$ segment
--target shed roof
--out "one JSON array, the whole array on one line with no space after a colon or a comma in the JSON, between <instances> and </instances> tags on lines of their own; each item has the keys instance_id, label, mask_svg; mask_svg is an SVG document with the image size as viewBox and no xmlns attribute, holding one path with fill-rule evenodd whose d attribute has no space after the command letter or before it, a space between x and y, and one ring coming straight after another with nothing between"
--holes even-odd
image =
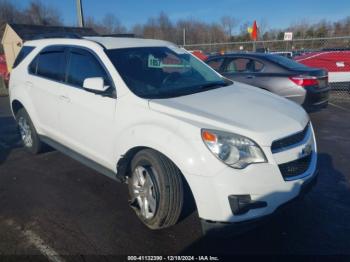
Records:
<instances>
[{"instance_id":1,"label":"shed roof","mask_svg":"<svg viewBox=\"0 0 350 262\"><path fill-rule=\"evenodd\" d=\"M74 34L81 36L94 36L98 35L93 29L89 28L72 27L54 26L29 25L27 24L9 24L9 25L18 35L23 41L26 41L36 39L41 35L59 34L63 33Z\"/></svg>"}]
</instances>

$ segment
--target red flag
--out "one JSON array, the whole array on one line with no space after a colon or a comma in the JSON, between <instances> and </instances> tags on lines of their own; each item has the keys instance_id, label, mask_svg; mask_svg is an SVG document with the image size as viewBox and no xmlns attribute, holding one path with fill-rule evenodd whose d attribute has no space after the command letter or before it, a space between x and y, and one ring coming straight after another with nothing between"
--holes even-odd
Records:
<instances>
[{"instance_id":1,"label":"red flag","mask_svg":"<svg viewBox=\"0 0 350 262\"><path fill-rule=\"evenodd\" d=\"M258 39L258 29L256 21L254 21L254 22L251 35L252 40L257 41Z\"/></svg>"}]
</instances>

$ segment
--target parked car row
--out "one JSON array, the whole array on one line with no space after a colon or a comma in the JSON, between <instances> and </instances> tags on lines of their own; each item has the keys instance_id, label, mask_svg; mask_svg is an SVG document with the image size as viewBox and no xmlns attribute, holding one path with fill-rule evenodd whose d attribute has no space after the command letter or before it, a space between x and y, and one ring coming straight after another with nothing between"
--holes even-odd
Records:
<instances>
[{"instance_id":1,"label":"parked car row","mask_svg":"<svg viewBox=\"0 0 350 262\"><path fill-rule=\"evenodd\" d=\"M235 228L252 224L274 213L277 209L301 195L313 184L316 178L317 149L314 131L308 115L299 105L284 98L241 82L257 85L262 82L261 87L280 94L299 103L326 101L327 75L323 70L312 70L281 60L276 57L251 55L239 56L232 55L209 58L208 62L217 72L191 54L171 43L165 41L130 38L98 37L85 37L80 39L60 38L29 41L25 43L11 73L9 90L12 112L17 121L24 147L30 152L36 154L41 152L46 143L111 178L129 185L130 204L142 222L151 229L162 229L176 224L189 200L185 196L185 190L189 187L205 232L228 225ZM322 101L317 91L326 93ZM227 77L240 80L232 82Z\"/></svg>"},{"instance_id":2,"label":"parked car row","mask_svg":"<svg viewBox=\"0 0 350 262\"><path fill-rule=\"evenodd\" d=\"M274 54L250 53L232 53L234 54L217 55L208 57L205 62L218 72L229 79L252 85L279 95L284 97L304 106L307 109L314 109L315 107L326 106L329 98L328 75L327 70L311 68L280 55Z\"/></svg>"}]
</instances>

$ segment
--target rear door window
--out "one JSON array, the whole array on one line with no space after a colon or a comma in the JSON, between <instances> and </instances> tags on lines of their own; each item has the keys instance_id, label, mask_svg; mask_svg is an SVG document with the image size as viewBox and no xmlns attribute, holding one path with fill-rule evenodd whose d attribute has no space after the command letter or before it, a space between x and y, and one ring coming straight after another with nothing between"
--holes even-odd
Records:
<instances>
[{"instance_id":1,"label":"rear door window","mask_svg":"<svg viewBox=\"0 0 350 262\"><path fill-rule=\"evenodd\" d=\"M213 59L206 63L215 70L219 72L221 69L221 67L224 61L224 58L215 58L217 59Z\"/></svg>"},{"instance_id":2,"label":"rear door window","mask_svg":"<svg viewBox=\"0 0 350 262\"><path fill-rule=\"evenodd\" d=\"M69 60L67 75L67 82L72 85L82 88L85 79L95 77L101 77L105 80L105 85L111 85L107 74L105 70L97 59L90 52L83 50L77 50L79 49L70 51Z\"/></svg>"},{"instance_id":3,"label":"rear door window","mask_svg":"<svg viewBox=\"0 0 350 262\"><path fill-rule=\"evenodd\" d=\"M247 72L250 59L246 58L228 58L224 69L224 73L238 73Z\"/></svg>"},{"instance_id":4,"label":"rear door window","mask_svg":"<svg viewBox=\"0 0 350 262\"><path fill-rule=\"evenodd\" d=\"M224 73L253 73L260 72L264 69L264 64L254 59L248 58L228 58L224 69Z\"/></svg>"},{"instance_id":5,"label":"rear door window","mask_svg":"<svg viewBox=\"0 0 350 262\"><path fill-rule=\"evenodd\" d=\"M36 74L43 77L54 80L63 82L65 79L65 70L66 60L65 53L62 49L62 51L49 51L40 53L36 60L37 60L37 65ZM35 68L31 69L31 65L29 70L35 70L33 69Z\"/></svg>"}]
</instances>

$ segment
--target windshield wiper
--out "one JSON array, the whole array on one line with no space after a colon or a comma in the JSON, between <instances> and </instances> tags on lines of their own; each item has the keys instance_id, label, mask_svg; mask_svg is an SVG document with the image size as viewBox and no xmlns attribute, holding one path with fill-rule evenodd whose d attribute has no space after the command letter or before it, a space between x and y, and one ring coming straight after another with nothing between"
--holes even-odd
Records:
<instances>
[{"instance_id":1,"label":"windshield wiper","mask_svg":"<svg viewBox=\"0 0 350 262\"><path fill-rule=\"evenodd\" d=\"M228 84L222 81L223 82L219 81L221 82L213 82L197 86L199 87L197 88L204 89L208 89L221 87L229 85Z\"/></svg>"}]
</instances>

